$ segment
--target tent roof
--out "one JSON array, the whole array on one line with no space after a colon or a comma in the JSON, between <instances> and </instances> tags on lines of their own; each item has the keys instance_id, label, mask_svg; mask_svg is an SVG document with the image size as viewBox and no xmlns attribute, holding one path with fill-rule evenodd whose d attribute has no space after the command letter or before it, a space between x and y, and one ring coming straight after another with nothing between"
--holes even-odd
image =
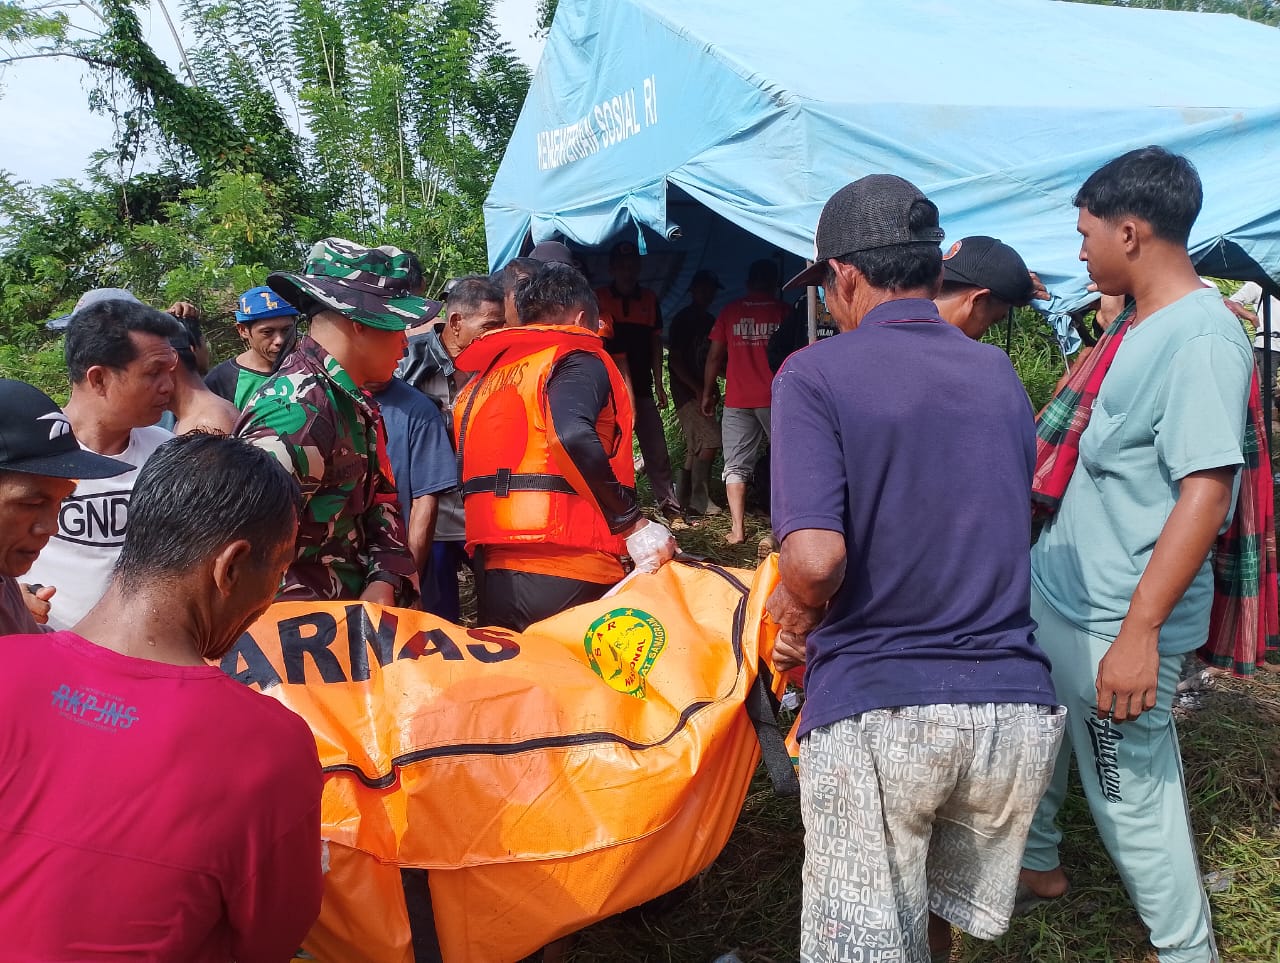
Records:
<instances>
[{"instance_id":1,"label":"tent roof","mask_svg":"<svg viewBox=\"0 0 1280 963\"><path fill-rule=\"evenodd\" d=\"M1192 158L1204 180L1206 202L1192 236L1192 250L1225 275L1280 280L1280 30L1226 15L1158 11L1042 0L793 0L781 5L769 0L561 0L543 57L485 207L490 257L495 266L517 254L528 232L536 241L559 233L583 245L598 245L634 224L669 237L680 227L668 218L668 188L673 186L764 241L800 257L812 254L812 232L825 199L843 184L867 173L890 171L911 179L938 204L949 239L990 233L1013 245L1050 286L1063 310L1081 302L1088 279L1077 257L1073 192L1093 169L1126 150L1156 142Z\"/></svg>"}]
</instances>

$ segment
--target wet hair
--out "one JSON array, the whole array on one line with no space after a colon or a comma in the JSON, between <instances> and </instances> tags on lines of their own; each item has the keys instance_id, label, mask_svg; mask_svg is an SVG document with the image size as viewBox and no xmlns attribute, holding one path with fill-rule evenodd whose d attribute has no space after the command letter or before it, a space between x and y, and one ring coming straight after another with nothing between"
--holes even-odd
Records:
<instances>
[{"instance_id":1,"label":"wet hair","mask_svg":"<svg viewBox=\"0 0 1280 963\"><path fill-rule=\"evenodd\" d=\"M170 337L170 344L175 350L183 367L190 373L200 373L199 368L194 351L205 343L199 318L185 318L173 316L183 330L180 334Z\"/></svg>"},{"instance_id":2,"label":"wet hair","mask_svg":"<svg viewBox=\"0 0 1280 963\"><path fill-rule=\"evenodd\" d=\"M231 542L243 539L254 545L254 559L262 560L290 534L301 504L299 485L269 453L241 439L195 431L175 438L160 446L144 463L131 494L127 535L113 572L113 579L126 591L147 580L183 574L210 558Z\"/></svg>"},{"instance_id":3,"label":"wet hair","mask_svg":"<svg viewBox=\"0 0 1280 963\"><path fill-rule=\"evenodd\" d=\"M504 299L509 294L514 298L525 283L541 269L542 263L531 258L523 257L518 257L509 262L501 271L501 289Z\"/></svg>"},{"instance_id":4,"label":"wet hair","mask_svg":"<svg viewBox=\"0 0 1280 963\"><path fill-rule=\"evenodd\" d=\"M466 276L456 280L448 295L446 312L458 311L465 313L477 311L484 303L492 303L501 306L504 300L503 292L493 284L488 276Z\"/></svg>"},{"instance_id":5,"label":"wet hair","mask_svg":"<svg viewBox=\"0 0 1280 963\"><path fill-rule=\"evenodd\" d=\"M559 323L567 316L582 311L593 324L598 323L599 315L598 301L588 281L576 268L562 263L552 262L541 266L538 272L521 284L515 295L516 312L521 324Z\"/></svg>"},{"instance_id":6,"label":"wet hair","mask_svg":"<svg viewBox=\"0 0 1280 963\"><path fill-rule=\"evenodd\" d=\"M510 261L501 271L504 294L513 290L518 283L531 277L542 267L542 262L526 257L517 257Z\"/></svg>"},{"instance_id":7,"label":"wet hair","mask_svg":"<svg viewBox=\"0 0 1280 963\"><path fill-rule=\"evenodd\" d=\"M1156 236L1168 242L1185 246L1203 204L1203 188L1197 171L1188 159L1154 145L1128 152L1108 162L1088 177L1073 199L1074 205L1105 221L1115 221L1127 216L1139 218L1149 224Z\"/></svg>"},{"instance_id":8,"label":"wet hair","mask_svg":"<svg viewBox=\"0 0 1280 963\"><path fill-rule=\"evenodd\" d=\"M942 252L939 244L932 242L912 242L842 255L835 260L856 268L874 288L893 291L930 287L936 284L942 272ZM921 199L914 202L909 211L908 226L911 233L939 227L937 207L929 200ZM832 269L828 266L825 287L832 284Z\"/></svg>"},{"instance_id":9,"label":"wet hair","mask_svg":"<svg viewBox=\"0 0 1280 963\"><path fill-rule=\"evenodd\" d=\"M74 313L67 330L64 351L68 370L72 384L82 383L90 367L99 366L122 370L138 357L138 351L129 336L130 332L146 333L167 339L185 337L185 330L173 316L134 302L115 299L97 302Z\"/></svg>"}]
</instances>

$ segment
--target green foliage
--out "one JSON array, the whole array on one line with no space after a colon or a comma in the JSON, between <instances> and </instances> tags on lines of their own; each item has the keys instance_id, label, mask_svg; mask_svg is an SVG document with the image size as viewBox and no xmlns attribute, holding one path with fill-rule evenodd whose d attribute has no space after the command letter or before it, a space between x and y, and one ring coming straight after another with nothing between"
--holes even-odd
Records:
<instances>
[{"instance_id":1,"label":"green foliage","mask_svg":"<svg viewBox=\"0 0 1280 963\"><path fill-rule=\"evenodd\" d=\"M4 0L0 5L0 41L8 48L41 41L58 41L65 38L69 20L68 16L60 10L30 9L24 8L21 4Z\"/></svg>"},{"instance_id":2,"label":"green foliage","mask_svg":"<svg viewBox=\"0 0 1280 963\"><path fill-rule=\"evenodd\" d=\"M86 187L65 180L33 190L0 181L0 287L0 321L8 344L31 346L43 338L43 321L70 310L82 292L96 286L127 287L143 300L165 306L177 300L192 300L214 317L230 315L238 292L261 282L272 266L297 263L303 248L281 228L283 221L274 191L261 174L221 172L205 187L161 175L145 175L135 181L150 218L138 221L124 215L116 194L99 180Z\"/></svg>"},{"instance_id":3,"label":"green foliage","mask_svg":"<svg viewBox=\"0 0 1280 963\"><path fill-rule=\"evenodd\" d=\"M1149 9L1230 14L1246 19L1275 26L1280 24L1280 4L1273 0L1071 0L1075 2Z\"/></svg>"},{"instance_id":4,"label":"green foliage","mask_svg":"<svg viewBox=\"0 0 1280 963\"><path fill-rule=\"evenodd\" d=\"M558 0L538 0L537 15L537 30L538 34L545 37L549 31L558 5Z\"/></svg>"},{"instance_id":5,"label":"green foliage","mask_svg":"<svg viewBox=\"0 0 1280 963\"><path fill-rule=\"evenodd\" d=\"M994 326L982 340L1008 350L1014 367L1027 390L1034 410L1039 411L1051 398L1055 385L1066 369L1065 361L1053 331L1041 316L1032 309L1016 309L1012 333L1002 324Z\"/></svg>"},{"instance_id":6,"label":"green foliage","mask_svg":"<svg viewBox=\"0 0 1280 963\"><path fill-rule=\"evenodd\" d=\"M61 338L47 343L27 342L0 342L0 378L21 380L40 388L60 405L65 404L69 396L69 385Z\"/></svg>"},{"instance_id":7,"label":"green foliage","mask_svg":"<svg viewBox=\"0 0 1280 963\"><path fill-rule=\"evenodd\" d=\"M230 313L236 291L260 282L269 269L297 266L311 241L333 233L367 243L392 243L420 253L432 288L451 275L485 269L482 203L527 92L529 75L494 28L490 0L185 0L191 83L179 79L146 43L132 0L84 0L102 27L98 33L70 32L66 16L35 3L0 2L0 65L29 57L68 57L89 65L95 79L88 106L112 118L117 132L111 150L97 154L84 180L31 188L0 173L0 341L10 345L38 346L44 320L69 308L80 294L94 286L121 286L154 303L190 300L216 316Z\"/></svg>"}]
</instances>

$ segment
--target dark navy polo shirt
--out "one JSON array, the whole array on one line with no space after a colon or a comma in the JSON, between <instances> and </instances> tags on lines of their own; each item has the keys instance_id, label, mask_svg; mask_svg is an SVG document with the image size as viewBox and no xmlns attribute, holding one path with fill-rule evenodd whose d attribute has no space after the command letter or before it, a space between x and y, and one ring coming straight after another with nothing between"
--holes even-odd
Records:
<instances>
[{"instance_id":1,"label":"dark navy polo shirt","mask_svg":"<svg viewBox=\"0 0 1280 963\"><path fill-rule=\"evenodd\" d=\"M911 299L887 302L871 311L858 327L792 354L773 381L772 513L778 539L803 528L840 532L846 541L847 572L822 624L809 635L801 734L872 709L912 705L1001 702L1056 704L1047 658L1034 642L1035 624L1030 615L1030 490L1034 459L1034 424L1030 402L1008 358L996 347L975 342L941 319L932 301Z\"/></svg>"}]
</instances>

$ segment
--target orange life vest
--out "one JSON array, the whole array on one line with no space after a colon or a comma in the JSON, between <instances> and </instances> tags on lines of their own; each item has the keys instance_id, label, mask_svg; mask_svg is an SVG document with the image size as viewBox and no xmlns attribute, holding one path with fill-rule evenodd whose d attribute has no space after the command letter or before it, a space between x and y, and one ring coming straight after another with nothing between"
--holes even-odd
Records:
<instances>
[{"instance_id":1,"label":"orange life vest","mask_svg":"<svg viewBox=\"0 0 1280 963\"><path fill-rule=\"evenodd\" d=\"M658 327L658 303L654 292L646 288L639 288L631 295L625 298L615 294L611 285L607 285L595 291L602 318L607 315L611 320L614 335L619 324L633 324L649 328Z\"/></svg>"},{"instance_id":2,"label":"orange life vest","mask_svg":"<svg viewBox=\"0 0 1280 963\"><path fill-rule=\"evenodd\" d=\"M597 417L596 430L615 476L622 485L635 488L632 446L633 413L624 382L597 334L578 326L533 325L493 331L475 340L456 360L461 369L481 372L461 390L454 407L455 439L465 512L467 546L542 543L620 555L626 554L624 539L610 532L593 494L556 436L549 411L547 384L558 363L573 352L585 352L598 357L605 366L611 385L611 402Z\"/></svg>"}]
</instances>

